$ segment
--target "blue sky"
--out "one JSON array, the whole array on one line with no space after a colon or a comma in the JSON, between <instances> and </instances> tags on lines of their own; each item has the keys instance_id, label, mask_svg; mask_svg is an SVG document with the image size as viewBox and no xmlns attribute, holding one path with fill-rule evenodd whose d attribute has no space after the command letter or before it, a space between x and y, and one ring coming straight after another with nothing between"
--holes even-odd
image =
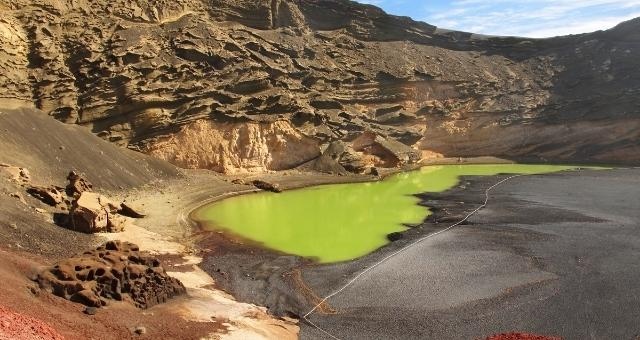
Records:
<instances>
[{"instance_id":1,"label":"blue sky","mask_svg":"<svg viewBox=\"0 0 640 340\"><path fill-rule=\"evenodd\" d=\"M409 16L416 20L423 21L438 27L492 35L507 35L529 37L545 37L590 32L613 27L620 22L640 16L640 0L537 0L533 1L511 0L453 0L449 1L435 0L357 0L358 2L371 4L381 7L390 14Z\"/></svg>"}]
</instances>

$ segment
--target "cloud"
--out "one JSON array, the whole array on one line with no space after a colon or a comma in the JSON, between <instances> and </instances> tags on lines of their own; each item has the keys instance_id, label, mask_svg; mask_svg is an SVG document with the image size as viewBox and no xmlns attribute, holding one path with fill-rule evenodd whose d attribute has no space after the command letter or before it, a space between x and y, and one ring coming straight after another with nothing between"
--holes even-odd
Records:
<instances>
[{"instance_id":1,"label":"cloud","mask_svg":"<svg viewBox=\"0 0 640 340\"><path fill-rule=\"evenodd\" d=\"M416 19L444 28L493 35L508 35L540 38L561 35L584 33L611 28L621 22L640 16L640 0L538 0L534 1L516 0L454 0L450 1L430 0L362 0L362 2L379 6L394 14L408 15Z\"/></svg>"},{"instance_id":2,"label":"cloud","mask_svg":"<svg viewBox=\"0 0 640 340\"><path fill-rule=\"evenodd\" d=\"M510 0L494 0L490 3L486 1L476 0L456 0L451 3L451 11L441 12L429 12L423 19L429 21L438 26L478 33L497 35L510 35L532 37L548 37L552 36L582 33L611 28L622 21L628 20L640 15L640 1L636 0L627 1L613 0L565 0L561 2L553 0L524 1Z\"/></svg>"}]
</instances>

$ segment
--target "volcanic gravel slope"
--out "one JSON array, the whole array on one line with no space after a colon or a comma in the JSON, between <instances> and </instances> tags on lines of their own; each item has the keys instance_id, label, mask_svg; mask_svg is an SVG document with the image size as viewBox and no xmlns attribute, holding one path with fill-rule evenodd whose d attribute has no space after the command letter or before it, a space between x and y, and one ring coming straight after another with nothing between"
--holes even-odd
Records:
<instances>
[{"instance_id":1,"label":"volcanic gravel slope","mask_svg":"<svg viewBox=\"0 0 640 340\"><path fill-rule=\"evenodd\" d=\"M65 339L60 334L51 327L43 322L37 319L13 312L4 306L0 306L0 339L7 340L37 340L41 339L52 340L60 340Z\"/></svg>"},{"instance_id":2,"label":"volcanic gravel slope","mask_svg":"<svg viewBox=\"0 0 640 340\"><path fill-rule=\"evenodd\" d=\"M604 32L548 39L504 38L441 30L431 25L389 15L375 7L344 0L216 0L140 1L0 0L0 102L5 107L35 106L62 121L84 125L106 140L154 155L186 168L205 168L224 172L278 170L291 168L319 156L319 147L336 140L351 142L367 130L432 155L461 156L489 155L516 158L613 162L640 162L639 136L640 22L637 18Z\"/></svg>"}]
</instances>

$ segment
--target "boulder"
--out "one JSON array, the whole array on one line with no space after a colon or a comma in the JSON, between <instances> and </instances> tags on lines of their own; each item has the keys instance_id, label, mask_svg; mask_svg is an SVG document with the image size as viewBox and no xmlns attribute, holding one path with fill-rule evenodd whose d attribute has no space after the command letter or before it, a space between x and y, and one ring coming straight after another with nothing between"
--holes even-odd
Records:
<instances>
[{"instance_id":1,"label":"boulder","mask_svg":"<svg viewBox=\"0 0 640 340\"><path fill-rule=\"evenodd\" d=\"M28 187L27 192L32 196L51 206L58 206L64 203L66 198L62 192L61 188L53 187L54 186L48 187L33 186L29 188Z\"/></svg>"},{"instance_id":2,"label":"boulder","mask_svg":"<svg viewBox=\"0 0 640 340\"><path fill-rule=\"evenodd\" d=\"M252 183L255 187L259 189L276 193L280 193L283 191L282 190L277 183L271 183L261 180L254 180Z\"/></svg>"},{"instance_id":3,"label":"boulder","mask_svg":"<svg viewBox=\"0 0 640 340\"><path fill-rule=\"evenodd\" d=\"M348 171L334 159L327 155L323 154L313 161L311 165L312 170L324 173L333 174L343 175L348 174Z\"/></svg>"},{"instance_id":4,"label":"boulder","mask_svg":"<svg viewBox=\"0 0 640 340\"><path fill-rule=\"evenodd\" d=\"M185 293L186 289L180 281L167 275L159 260L141 253L136 245L128 242L110 241L94 250L66 259L39 273L36 279L41 288L65 299L91 307L99 308L108 304L110 300L129 302L139 308L147 308Z\"/></svg>"},{"instance_id":5,"label":"boulder","mask_svg":"<svg viewBox=\"0 0 640 340\"><path fill-rule=\"evenodd\" d=\"M325 150L322 155L315 159L311 164L311 168L315 171L326 173L342 175L348 174L348 172L339 162L345 150L346 146L343 142L337 141L329 144Z\"/></svg>"},{"instance_id":6,"label":"boulder","mask_svg":"<svg viewBox=\"0 0 640 340\"><path fill-rule=\"evenodd\" d=\"M114 233L123 232L128 224L129 224L129 220L127 217L118 215L116 215L112 214L108 216L107 221L107 230L112 233Z\"/></svg>"},{"instance_id":7,"label":"boulder","mask_svg":"<svg viewBox=\"0 0 640 340\"><path fill-rule=\"evenodd\" d=\"M79 195L79 197L73 201L70 213L70 226L73 230L86 233L115 232L122 231L124 225L121 219L116 215L119 209L119 207L107 198L99 194L86 191Z\"/></svg>"},{"instance_id":8,"label":"boulder","mask_svg":"<svg viewBox=\"0 0 640 340\"><path fill-rule=\"evenodd\" d=\"M129 204L123 201L120 205L120 210L117 212L121 215L133 218L143 218L146 216L140 209L133 207Z\"/></svg>"},{"instance_id":9,"label":"boulder","mask_svg":"<svg viewBox=\"0 0 640 340\"><path fill-rule=\"evenodd\" d=\"M316 171L343 175L350 172L355 173L363 173L371 165L363 156L363 154L355 151L352 146L341 141L334 141L329 144L321 156L319 157L312 163L311 168Z\"/></svg>"},{"instance_id":10,"label":"boulder","mask_svg":"<svg viewBox=\"0 0 640 340\"><path fill-rule=\"evenodd\" d=\"M378 157L382 166L387 167L395 167L418 162L421 158L420 152L406 145L391 138L386 138L369 131L364 133L353 142L353 146L354 150Z\"/></svg>"},{"instance_id":11,"label":"boulder","mask_svg":"<svg viewBox=\"0 0 640 340\"><path fill-rule=\"evenodd\" d=\"M71 171L67 177L67 179L69 182L65 190L67 195L72 197L76 197L76 196L81 194L86 191L92 191L93 185L88 181L74 171Z\"/></svg>"}]
</instances>

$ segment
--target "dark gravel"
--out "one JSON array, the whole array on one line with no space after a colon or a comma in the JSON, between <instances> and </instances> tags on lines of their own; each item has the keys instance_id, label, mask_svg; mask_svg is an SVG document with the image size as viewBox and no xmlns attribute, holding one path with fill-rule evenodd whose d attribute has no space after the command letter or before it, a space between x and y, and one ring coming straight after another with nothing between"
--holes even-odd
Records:
<instances>
[{"instance_id":1,"label":"dark gravel","mask_svg":"<svg viewBox=\"0 0 640 340\"><path fill-rule=\"evenodd\" d=\"M620 169L608 171L585 171L515 178L494 190L488 206L466 224L418 245L374 269L355 284L328 302L338 313L330 315L314 314L311 320L339 338L346 339L479 339L494 334L516 331L563 337L567 339L633 339L640 335L640 263L637 259L640 253L640 169ZM458 188L438 196L422 196L427 202L440 204L441 210L427 223L393 245L354 263L306 268L303 276L319 296L323 295L342 285L358 266L363 267L414 237L447 223L433 224L438 220L450 220L481 200L483 190L500 177L471 180L464 190ZM301 339L323 339L327 337L303 322Z\"/></svg>"}]
</instances>

